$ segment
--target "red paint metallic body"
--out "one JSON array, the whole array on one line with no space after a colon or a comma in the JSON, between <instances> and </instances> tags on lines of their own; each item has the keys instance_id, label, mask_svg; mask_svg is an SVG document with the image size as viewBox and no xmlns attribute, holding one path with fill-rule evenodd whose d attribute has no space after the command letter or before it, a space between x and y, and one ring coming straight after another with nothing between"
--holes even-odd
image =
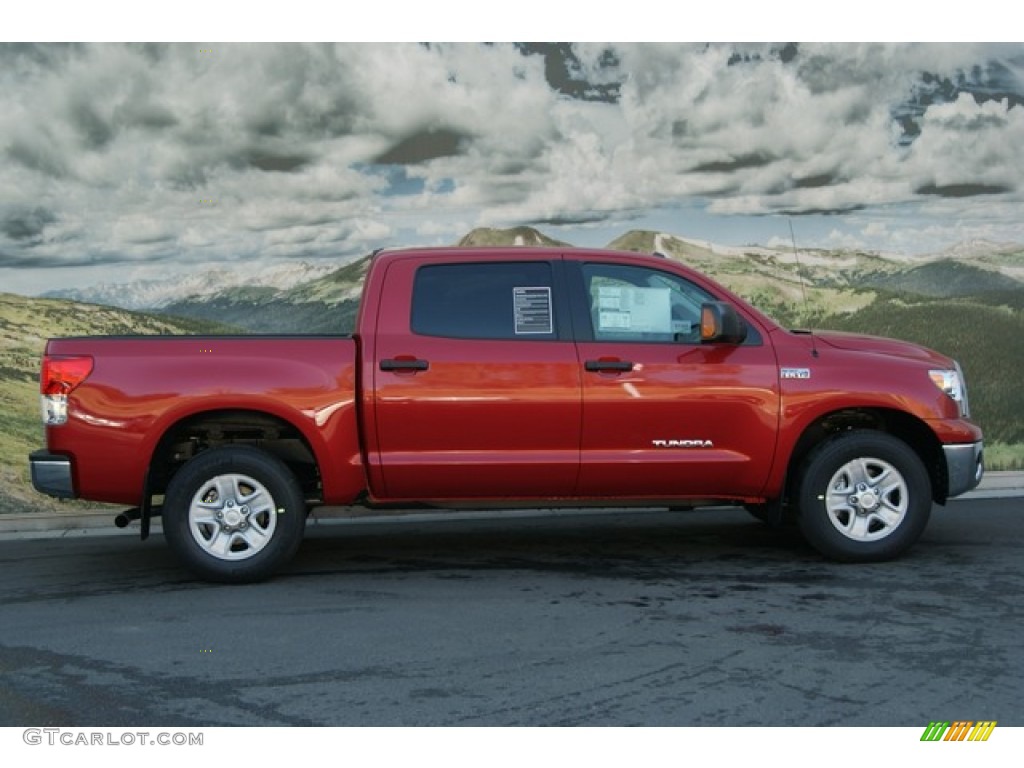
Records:
<instances>
[{"instance_id":1,"label":"red paint metallic body","mask_svg":"<svg viewBox=\"0 0 1024 768\"><path fill-rule=\"evenodd\" d=\"M779 371L771 345L648 343L592 340L577 343L581 360L623 360L634 364L630 372L583 373L583 416L580 480L576 495L601 498L721 498L723 493L733 500L760 500L775 455L779 413ZM583 257L589 264L627 264L673 272L738 308L753 331L763 337L774 324L744 305L743 301L696 273L663 260L634 256L631 260L594 254Z\"/></svg>"},{"instance_id":2,"label":"red paint metallic body","mask_svg":"<svg viewBox=\"0 0 1024 768\"><path fill-rule=\"evenodd\" d=\"M397 257L386 262L386 278L379 296L375 342L364 363L363 412L367 419L367 454L371 463L372 496L390 500L494 499L571 497L574 493L579 466L579 438L581 418L580 367L572 341L457 339L416 335L409 329L413 279L419 266L451 262L450 254ZM380 360L405 357L426 360L431 368L421 372L388 372L380 370Z\"/></svg>"},{"instance_id":3,"label":"red paint metallic body","mask_svg":"<svg viewBox=\"0 0 1024 768\"><path fill-rule=\"evenodd\" d=\"M137 337L50 340L47 355L88 354L94 358L94 368L87 380L69 395L69 423L47 429L49 451L71 457L77 496L98 501L132 504L141 503L145 475L157 444L169 428L187 418L206 413L228 410L270 414L295 427L305 438L323 469L323 496L337 502L350 501L365 487L358 437L355 396L356 344L350 339L263 337Z\"/></svg>"},{"instance_id":4,"label":"red paint metallic body","mask_svg":"<svg viewBox=\"0 0 1024 768\"><path fill-rule=\"evenodd\" d=\"M852 411L899 415L933 443L976 443L982 434L928 378L928 369L954 366L948 358L903 342L833 334L793 335L714 282L668 259L600 251L507 248L397 250L378 255L368 273L354 337L142 337L51 340L47 355L91 355L94 370L68 397L68 424L48 428L48 451L72 458L74 489L81 498L140 505L146 476L163 435L189 417L225 411L266 414L295 428L316 458L323 504L348 504L364 493L375 502L509 502L673 499L762 501L780 498L802 436L831 414ZM581 333L577 314L567 337L538 340L453 339L419 335L411 330L410 310L415 272L424 265L469 262L546 261L566 286L574 273L561 265L579 261L635 265L680 276L735 307L754 336L743 345L596 341ZM632 363L628 371L588 371L584 364L593 360ZM426 361L424 370L381 370L385 360ZM554 311L566 320L575 310L556 288ZM780 378L785 368L807 370L807 378Z\"/></svg>"}]
</instances>

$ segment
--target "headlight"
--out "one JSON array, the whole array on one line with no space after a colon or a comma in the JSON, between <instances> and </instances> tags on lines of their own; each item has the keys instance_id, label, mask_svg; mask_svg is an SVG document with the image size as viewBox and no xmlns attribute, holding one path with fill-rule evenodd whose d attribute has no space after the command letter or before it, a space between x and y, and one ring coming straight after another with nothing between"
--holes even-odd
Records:
<instances>
[{"instance_id":1,"label":"headlight","mask_svg":"<svg viewBox=\"0 0 1024 768\"><path fill-rule=\"evenodd\" d=\"M969 406L966 386L962 371L958 363L954 363L956 369L948 370L930 370L929 375L933 383L948 396L958 404L961 417L969 417Z\"/></svg>"}]
</instances>

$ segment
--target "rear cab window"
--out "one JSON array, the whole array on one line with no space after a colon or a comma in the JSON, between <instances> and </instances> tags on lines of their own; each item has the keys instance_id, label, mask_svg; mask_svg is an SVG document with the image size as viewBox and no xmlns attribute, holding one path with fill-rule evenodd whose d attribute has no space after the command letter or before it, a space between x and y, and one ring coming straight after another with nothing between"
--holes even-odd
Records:
<instances>
[{"instance_id":1,"label":"rear cab window","mask_svg":"<svg viewBox=\"0 0 1024 768\"><path fill-rule=\"evenodd\" d=\"M410 329L416 334L452 338L506 340L559 340L559 313L556 306L558 299L552 265L548 262L483 262L425 265L418 269L414 278Z\"/></svg>"}]
</instances>

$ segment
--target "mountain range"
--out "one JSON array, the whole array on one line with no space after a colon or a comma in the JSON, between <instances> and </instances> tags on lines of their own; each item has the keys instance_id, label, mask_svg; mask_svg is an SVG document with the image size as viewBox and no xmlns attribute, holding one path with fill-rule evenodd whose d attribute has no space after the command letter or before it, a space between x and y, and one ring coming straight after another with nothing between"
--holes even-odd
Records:
<instances>
[{"instance_id":1,"label":"mountain range","mask_svg":"<svg viewBox=\"0 0 1024 768\"><path fill-rule=\"evenodd\" d=\"M662 254L708 273L783 323L804 322L832 314L857 311L873 301L879 291L938 297L981 295L1024 287L1024 245L978 241L965 242L939 253L919 257L852 250L799 249L752 246L724 246L665 233L633 230L607 243L607 248ZM70 299L224 323L257 333L296 332L350 333L369 256L341 265L286 263L252 275L243 268L206 270L186 279L150 280L120 284L110 283L48 293L46 297ZM506 245L572 247L529 226L509 229L476 228L456 243L461 246Z\"/></svg>"},{"instance_id":2,"label":"mountain range","mask_svg":"<svg viewBox=\"0 0 1024 768\"><path fill-rule=\"evenodd\" d=\"M974 241L923 258L863 251L724 246L660 232L630 231L608 243L608 248L661 254L704 271L785 325L836 329L904 338L942 351L960 360L969 378L973 414L986 431L988 461L1006 469L1024 469L1024 306L1024 246ZM94 286L72 293L76 298L30 298L0 293L0 433L0 513L52 507L54 503L34 493L28 483L26 454L43 443L38 414L38 363L46 338L61 335L235 333L351 333L370 255L341 264L295 264L255 274L221 268L198 273L191 280ZM529 227L509 229L476 229L461 239L459 245L542 245L572 247Z\"/></svg>"},{"instance_id":3,"label":"mountain range","mask_svg":"<svg viewBox=\"0 0 1024 768\"><path fill-rule=\"evenodd\" d=\"M246 288L263 288L279 291L287 290L299 284L309 282L329 274L337 269L337 264L299 262L274 265L254 273L249 266L243 264L233 269L225 266L200 270L193 274L164 279L147 279L125 282L104 282L79 288L51 290L41 294L42 298L70 299L74 301L107 305L133 310L159 309L185 299L214 296L227 291L242 290Z\"/></svg>"}]
</instances>

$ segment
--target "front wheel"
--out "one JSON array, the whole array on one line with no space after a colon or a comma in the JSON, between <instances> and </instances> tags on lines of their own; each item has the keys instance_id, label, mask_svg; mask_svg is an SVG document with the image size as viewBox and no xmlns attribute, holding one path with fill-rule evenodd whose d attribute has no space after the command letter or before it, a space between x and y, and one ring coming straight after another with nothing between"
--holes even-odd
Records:
<instances>
[{"instance_id":1,"label":"front wheel","mask_svg":"<svg viewBox=\"0 0 1024 768\"><path fill-rule=\"evenodd\" d=\"M162 516L164 535L170 547L188 567L202 577L215 581L237 583L253 582L267 578L294 555L303 537L306 513L304 496L293 474L283 462L266 452L247 446L223 446L203 452L187 463L172 479L166 492Z\"/></svg>"},{"instance_id":2,"label":"front wheel","mask_svg":"<svg viewBox=\"0 0 1024 768\"><path fill-rule=\"evenodd\" d=\"M906 551L919 537L927 524L932 506L931 485L928 474L916 453L902 441L885 433L854 431L832 437L812 452L802 467L797 487L800 529L810 544L827 557L846 562L870 562L894 558Z\"/></svg>"}]
</instances>

